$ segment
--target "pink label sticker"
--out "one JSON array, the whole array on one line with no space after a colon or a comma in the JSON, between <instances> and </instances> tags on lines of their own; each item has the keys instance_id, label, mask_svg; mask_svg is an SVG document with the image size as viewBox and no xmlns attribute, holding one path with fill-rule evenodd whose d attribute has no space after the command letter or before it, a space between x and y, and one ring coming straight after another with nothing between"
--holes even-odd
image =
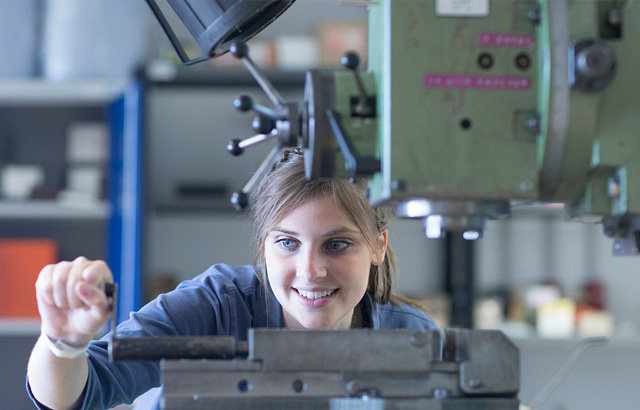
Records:
<instances>
[{"instance_id":1,"label":"pink label sticker","mask_svg":"<svg viewBox=\"0 0 640 410\"><path fill-rule=\"evenodd\" d=\"M481 32L478 36L478 42L480 45L501 47L535 48L535 36L501 33Z\"/></svg>"},{"instance_id":2,"label":"pink label sticker","mask_svg":"<svg viewBox=\"0 0 640 410\"><path fill-rule=\"evenodd\" d=\"M459 75L433 74L425 74L423 83L425 87L448 88L460 88L483 89L502 89L523 90L530 89L531 85L531 79L524 77L488 76Z\"/></svg>"}]
</instances>

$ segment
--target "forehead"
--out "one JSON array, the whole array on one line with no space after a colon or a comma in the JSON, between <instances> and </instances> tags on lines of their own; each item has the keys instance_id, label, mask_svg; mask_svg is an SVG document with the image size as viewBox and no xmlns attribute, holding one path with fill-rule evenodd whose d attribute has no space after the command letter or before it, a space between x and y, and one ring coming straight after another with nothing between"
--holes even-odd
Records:
<instances>
[{"instance_id":1,"label":"forehead","mask_svg":"<svg viewBox=\"0 0 640 410\"><path fill-rule=\"evenodd\" d=\"M360 230L356 222L353 218L339 203L333 196L324 196L309 200L297 206L285 214L274 224L272 229L283 226L304 228L305 226L314 227L320 227L329 230L341 227L348 227L358 231Z\"/></svg>"}]
</instances>

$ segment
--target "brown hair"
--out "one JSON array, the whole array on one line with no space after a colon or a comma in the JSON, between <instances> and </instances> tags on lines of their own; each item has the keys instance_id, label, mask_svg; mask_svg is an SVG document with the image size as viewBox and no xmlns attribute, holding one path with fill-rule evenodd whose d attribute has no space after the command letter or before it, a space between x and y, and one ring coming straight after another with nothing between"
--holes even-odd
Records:
<instances>
[{"instance_id":1,"label":"brown hair","mask_svg":"<svg viewBox=\"0 0 640 410\"><path fill-rule=\"evenodd\" d=\"M304 160L301 150L287 150L270 170L251 196L251 215L253 219L255 231L255 245L254 266L257 276L266 287L267 280L264 248L266 237L275 224L299 206L318 197L332 197L341 208L345 210L359 228L369 247L374 250L378 250L377 239L388 227L393 215L389 208L381 207L371 207L365 193L367 182L363 180L354 182L343 179L320 178L311 180L305 179ZM371 264L367 291L376 303L385 304L390 301L396 304L398 300L407 301L392 292L392 274L397 271L396 255L388 245L383 262L378 265Z\"/></svg>"}]
</instances>

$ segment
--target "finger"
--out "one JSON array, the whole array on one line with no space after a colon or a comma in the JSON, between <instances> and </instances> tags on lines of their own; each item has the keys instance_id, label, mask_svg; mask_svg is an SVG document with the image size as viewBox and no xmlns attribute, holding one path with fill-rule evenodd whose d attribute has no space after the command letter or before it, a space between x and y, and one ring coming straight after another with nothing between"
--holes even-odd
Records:
<instances>
[{"instance_id":1,"label":"finger","mask_svg":"<svg viewBox=\"0 0 640 410\"><path fill-rule=\"evenodd\" d=\"M53 293L52 276L54 267L53 263L44 267L40 272L36 281L35 287L36 289L36 296L38 303L42 302L47 305L54 305Z\"/></svg>"},{"instance_id":2,"label":"finger","mask_svg":"<svg viewBox=\"0 0 640 410\"><path fill-rule=\"evenodd\" d=\"M75 292L80 300L81 299L84 304L102 313L107 313L109 310L109 305L107 297L101 288L86 282L78 282L75 287Z\"/></svg>"},{"instance_id":3,"label":"finger","mask_svg":"<svg viewBox=\"0 0 640 410\"><path fill-rule=\"evenodd\" d=\"M110 317L110 308L107 297L101 289L84 281L81 281L76 286L76 291L78 295L88 307L82 316L83 326L86 334L91 336L107 323Z\"/></svg>"},{"instance_id":4,"label":"finger","mask_svg":"<svg viewBox=\"0 0 640 410\"><path fill-rule=\"evenodd\" d=\"M62 308L68 308L67 289L67 282L69 271L71 267L71 262L60 262L54 266L52 277L53 298L55 306Z\"/></svg>"},{"instance_id":5,"label":"finger","mask_svg":"<svg viewBox=\"0 0 640 410\"><path fill-rule=\"evenodd\" d=\"M71 264L66 284L66 291L67 301L69 308L74 309L83 307L85 305L82 300L78 297L76 293L75 288L76 283L82 280L82 272L91 262L87 259L83 257L77 257Z\"/></svg>"},{"instance_id":6,"label":"finger","mask_svg":"<svg viewBox=\"0 0 640 410\"><path fill-rule=\"evenodd\" d=\"M113 282L113 276L111 271L108 266L104 261L100 260L96 260L85 266L82 272L82 279L87 282L95 286L101 287L105 283L109 283Z\"/></svg>"}]
</instances>

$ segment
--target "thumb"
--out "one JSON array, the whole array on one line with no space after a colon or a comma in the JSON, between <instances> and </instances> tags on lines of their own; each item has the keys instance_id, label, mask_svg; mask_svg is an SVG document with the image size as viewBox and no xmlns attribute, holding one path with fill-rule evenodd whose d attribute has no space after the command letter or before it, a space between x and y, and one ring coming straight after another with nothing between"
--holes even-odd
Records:
<instances>
[{"instance_id":1,"label":"thumb","mask_svg":"<svg viewBox=\"0 0 640 410\"><path fill-rule=\"evenodd\" d=\"M76 284L75 290L78 297L83 303L91 307L96 307L101 310L105 310L108 304L107 298L105 293L99 288L84 281L81 281Z\"/></svg>"}]
</instances>

